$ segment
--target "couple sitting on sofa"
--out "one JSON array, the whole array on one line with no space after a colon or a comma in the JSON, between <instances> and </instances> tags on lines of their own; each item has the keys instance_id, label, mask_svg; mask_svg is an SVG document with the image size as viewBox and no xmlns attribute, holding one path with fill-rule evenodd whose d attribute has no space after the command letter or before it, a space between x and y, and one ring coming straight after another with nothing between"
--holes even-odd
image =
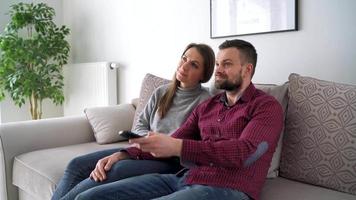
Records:
<instances>
[{"instance_id":1,"label":"couple sitting on sofa","mask_svg":"<svg viewBox=\"0 0 356 200\"><path fill-rule=\"evenodd\" d=\"M211 98L208 92L200 84L208 81L213 73L215 58L213 50L209 46L202 44L190 44L184 51L172 82L159 88L155 91L141 114L134 130L139 134L149 133L147 137L129 140L134 146L124 149L113 149L101 151L75 158L69 164L52 198L54 199L179 199L258 199L282 128L283 115L281 106L274 98L255 88L251 81L256 66L257 54L254 47L248 42L241 40L232 40L221 43L216 60L215 79L215 87L226 91Z\"/></svg>"}]
</instances>

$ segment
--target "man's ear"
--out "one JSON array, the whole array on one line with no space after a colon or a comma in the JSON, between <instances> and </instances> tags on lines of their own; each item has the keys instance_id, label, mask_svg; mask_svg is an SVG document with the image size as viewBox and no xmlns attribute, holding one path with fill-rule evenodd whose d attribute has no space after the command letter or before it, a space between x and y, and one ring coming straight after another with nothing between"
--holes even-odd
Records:
<instances>
[{"instance_id":1,"label":"man's ear","mask_svg":"<svg viewBox=\"0 0 356 200\"><path fill-rule=\"evenodd\" d=\"M249 63L247 63L245 69L245 75L249 75L250 77L251 78L252 78L253 66L253 64Z\"/></svg>"}]
</instances>

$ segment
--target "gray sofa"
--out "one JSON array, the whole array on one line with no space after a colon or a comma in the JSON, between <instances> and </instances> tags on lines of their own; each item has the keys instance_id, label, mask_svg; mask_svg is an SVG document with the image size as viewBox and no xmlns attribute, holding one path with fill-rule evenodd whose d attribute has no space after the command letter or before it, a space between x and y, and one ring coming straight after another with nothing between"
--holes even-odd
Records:
<instances>
[{"instance_id":1,"label":"gray sofa","mask_svg":"<svg viewBox=\"0 0 356 200\"><path fill-rule=\"evenodd\" d=\"M271 165L269 176L275 178L266 178L266 182L261 195L261 200L356 200L356 121L356 86L328 82L292 74L289 78L289 83L280 86L272 85L256 85L260 88L274 96L280 101L285 111L285 128ZM49 200L68 162L74 157L102 149L128 146L127 142L123 141L106 144L98 144L97 130L90 117L84 115L78 116L0 124L0 200L30 200ZM143 81L139 100L128 104L123 104L115 108L122 118L114 120L120 125L116 129L124 127L129 128L137 115L143 107L153 89L168 81L148 74Z\"/></svg>"}]
</instances>

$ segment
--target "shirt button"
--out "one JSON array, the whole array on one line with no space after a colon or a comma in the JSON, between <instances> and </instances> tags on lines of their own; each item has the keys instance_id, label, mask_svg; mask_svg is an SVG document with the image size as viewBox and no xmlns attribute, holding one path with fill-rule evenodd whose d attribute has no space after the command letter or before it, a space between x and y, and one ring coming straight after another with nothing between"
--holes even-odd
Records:
<instances>
[{"instance_id":1,"label":"shirt button","mask_svg":"<svg viewBox=\"0 0 356 200\"><path fill-rule=\"evenodd\" d=\"M222 120L219 118L216 120L219 122Z\"/></svg>"},{"instance_id":2,"label":"shirt button","mask_svg":"<svg viewBox=\"0 0 356 200\"><path fill-rule=\"evenodd\" d=\"M213 163L209 163L210 166L212 167L214 164Z\"/></svg>"}]
</instances>

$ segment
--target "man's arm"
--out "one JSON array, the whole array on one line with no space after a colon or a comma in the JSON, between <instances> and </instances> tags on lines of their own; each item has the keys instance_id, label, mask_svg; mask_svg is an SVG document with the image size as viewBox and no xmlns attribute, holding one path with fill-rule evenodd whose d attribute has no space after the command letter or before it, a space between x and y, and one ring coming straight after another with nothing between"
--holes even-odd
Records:
<instances>
[{"instance_id":1,"label":"man's arm","mask_svg":"<svg viewBox=\"0 0 356 200\"><path fill-rule=\"evenodd\" d=\"M156 133L150 133L148 137L143 138L131 139L129 143L134 143L138 144L140 148L129 148L125 150L130 154L133 155L137 152L137 159L152 159L155 157L160 157L160 158L176 156L180 157L183 142L182 138L193 139L200 139L200 133L199 135L197 107L190 115L185 122L176 132L172 134L172 137L164 134Z\"/></svg>"},{"instance_id":2,"label":"man's arm","mask_svg":"<svg viewBox=\"0 0 356 200\"><path fill-rule=\"evenodd\" d=\"M279 103L275 101L268 101L259 107L257 111L253 115L251 120L244 129L240 137L215 141L199 141L188 139L183 140L181 156L181 160L184 162L193 163L196 165L217 166L222 167L241 167L250 165L264 154L265 152L274 148L277 142L282 128L283 118L283 114L282 109Z\"/></svg>"}]
</instances>

